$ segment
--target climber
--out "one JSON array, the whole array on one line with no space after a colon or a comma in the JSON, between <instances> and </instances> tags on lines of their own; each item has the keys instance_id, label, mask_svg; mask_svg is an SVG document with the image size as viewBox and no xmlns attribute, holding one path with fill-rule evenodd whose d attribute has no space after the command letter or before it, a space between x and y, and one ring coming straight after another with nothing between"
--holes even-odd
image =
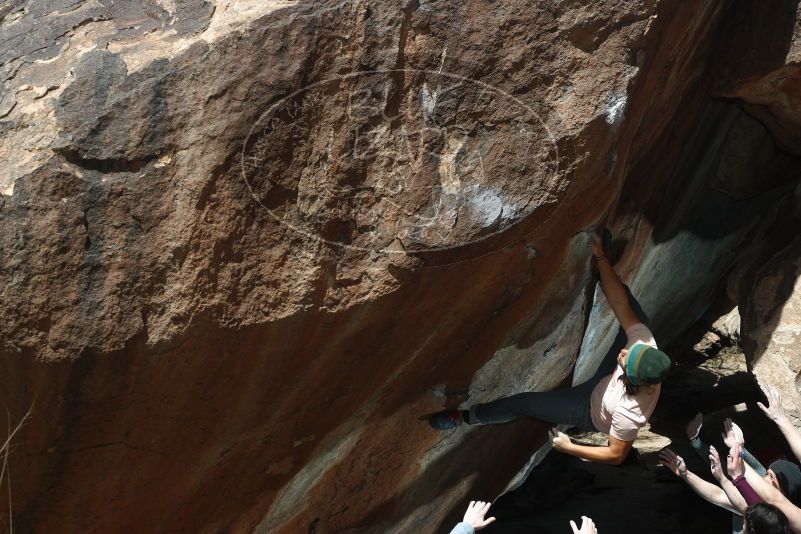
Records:
<instances>
[{"instance_id":1,"label":"climber","mask_svg":"<svg viewBox=\"0 0 801 534\"><path fill-rule=\"evenodd\" d=\"M593 262L599 271L602 290L621 327L617 337L592 379L572 388L547 392L526 392L473 406L465 410L448 410L429 415L429 425L440 430L453 428L462 424L494 424L506 422L520 416L527 416L555 424L567 424L591 431L600 431L609 434L609 444L605 447L584 446L572 442L568 436L554 429L551 434L552 445L558 450L583 459L612 464L621 464L627 456L640 428L644 426L655 408L660 392L660 384L670 368L671 360L667 355L658 350L650 330L646 325L647 319L637 302L618 277L606 256L600 238L593 236L591 243Z\"/></svg>"}]
</instances>

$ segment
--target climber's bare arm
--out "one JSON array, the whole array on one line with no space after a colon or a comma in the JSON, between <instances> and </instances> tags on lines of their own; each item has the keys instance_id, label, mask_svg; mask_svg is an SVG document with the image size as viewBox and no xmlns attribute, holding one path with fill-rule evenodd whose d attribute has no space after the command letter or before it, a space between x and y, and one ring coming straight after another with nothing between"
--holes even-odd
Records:
<instances>
[{"instance_id":1,"label":"climber's bare arm","mask_svg":"<svg viewBox=\"0 0 801 534\"><path fill-rule=\"evenodd\" d=\"M572 442L568 436L554 428L551 432L551 440L554 448L562 452L590 461L615 465L620 465L625 459L634 441L623 441L610 436L608 446L604 447L590 446L585 446Z\"/></svg>"},{"instance_id":2,"label":"climber's bare arm","mask_svg":"<svg viewBox=\"0 0 801 534\"><path fill-rule=\"evenodd\" d=\"M600 276L601 287L617 319L624 330L625 330L637 323L641 322L631 307L625 288L619 278L605 254L599 237L594 235L592 239L592 248L593 260L597 266Z\"/></svg>"}]
</instances>

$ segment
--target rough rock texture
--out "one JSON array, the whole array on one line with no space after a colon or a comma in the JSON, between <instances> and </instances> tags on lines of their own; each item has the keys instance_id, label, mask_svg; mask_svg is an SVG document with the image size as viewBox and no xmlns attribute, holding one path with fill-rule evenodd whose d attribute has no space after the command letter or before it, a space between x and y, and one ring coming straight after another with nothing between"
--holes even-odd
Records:
<instances>
[{"instance_id":1,"label":"rough rock texture","mask_svg":"<svg viewBox=\"0 0 801 534\"><path fill-rule=\"evenodd\" d=\"M21 530L117 532L419 532L439 530L468 496L489 496L505 487L543 435L527 422L436 435L418 417L469 397L474 402L525 389L550 389L591 368L614 332L610 314L593 288L585 231L608 222L624 252L619 268L652 317L658 340L669 341L704 313L742 258L743 282L769 302L776 271L748 271L745 260L785 249L798 232L775 206L788 204L801 167L796 157L792 84L765 82L777 68L792 81L792 53L781 59L718 54L736 34L758 42L767 35L795 47L797 28L779 17L743 18L743 3L655 1L531 3L527 2L243 1L182 0L137 2L29 0L0 7L0 162L0 352L0 390L13 422L34 406L10 459L14 520ZM784 319L768 304L749 312L750 292L738 292L744 337L755 331L762 346ZM784 103L768 119L754 108L752 81L769 101ZM775 235L770 228L786 220L786 231Z\"/></svg>"},{"instance_id":2,"label":"rough rock texture","mask_svg":"<svg viewBox=\"0 0 801 534\"><path fill-rule=\"evenodd\" d=\"M761 383L777 386L783 397L785 407L798 427L801 419L801 387L798 380L801 375L801 239L796 239L766 258L760 258L760 264L753 264L748 280L751 285L741 284L747 306L743 312L742 323L744 344L748 349L752 369ZM801 219L797 219L796 224L801 223Z\"/></svg>"},{"instance_id":3,"label":"rough rock texture","mask_svg":"<svg viewBox=\"0 0 801 534\"><path fill-rule=\"evenodd\" d=\"M801 32L800 8L797 2L772 2L768 10L749 2L737 1L733 5L727 30L753 28L758 30L739 34L737 39L730 39L719 51L728 58L722 65L715 92L721 96L737 99L748 112L756 117L770 129L778 145L797 155L801 155L801 87L798 82L801 77L801 41L797 38Z\"/></svg>"},{"instance_id":4,"label":"rough rock texture","mask_svg":"<svg viewBox=\"0 0 801 534\"><path fill-rule=\"evenodd\" d=\"M772 203L742 254L728 283L728 296L738 304L742 316L741 336L750 367L761 383L775 385L781 390L787 407L798 426L801 422L801 359L801 285L801 241L798 236L801 228L801 186L797 185L798 171L789 167L785 172L776 173L772 163L758 172L767 184L775 184L788 190L786 194ZM768 128L778 147L796 155L801 154L801 62L801 18L798 3L778 3L775 10L766 11L744 4L731 17L730 28L754 25L761 27L773 26L779 30L760 40L750 36L736 41L727 52L728 56L741 58L724 71L715 90L722 96L738 98L745 110Z\"/></svg>"}]
</instances>

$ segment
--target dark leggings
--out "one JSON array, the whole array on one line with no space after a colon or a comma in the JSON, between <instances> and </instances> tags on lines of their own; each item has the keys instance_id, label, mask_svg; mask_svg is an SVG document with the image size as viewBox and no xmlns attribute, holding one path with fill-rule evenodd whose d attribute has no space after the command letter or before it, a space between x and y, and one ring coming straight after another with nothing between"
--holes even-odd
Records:
<instances>
[{"instance_id":1,"label":"dark leggings","mask_svg":"<svg viewBox=\"0 0 801 534\"><path fill-rule=\"evenodd\" d=\"M600 380L614 370L618 355L628 342L625 331L620 327L616 338L593 377L585 383L570 388L544 392L529 392L516 394L486 403L470 406L468 423L495 424L507 422L521 416L527 416L553 424L564 424L595 432L590 413L590 402L593 390ZM648 327L649 320L627 286L626 291L631 306L638 318Z\"/></svg>"}]
</instances>

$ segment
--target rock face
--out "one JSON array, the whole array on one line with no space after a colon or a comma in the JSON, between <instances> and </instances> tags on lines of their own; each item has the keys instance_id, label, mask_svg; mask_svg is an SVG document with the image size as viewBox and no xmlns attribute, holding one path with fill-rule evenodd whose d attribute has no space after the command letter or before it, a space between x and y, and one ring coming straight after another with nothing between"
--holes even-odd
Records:
<instances>
[{"instance_id":1,"label":"rock face","mask_svg":"<svg viewBox=\"0 0 801 534\"><path fill-rule=\"evenodd\" d=\"M731 291L743 311L743 336L754 336L753 364L786 324L777 307L798 267L790 207L801 167L796 156L793 56L717 54L738 34L757 42L768 34L793 48L799 32L783 18L743 17L744 3L654 1L529 3L336 2L153 0L135 3L30 0L1 7L0 96L0 292L0 388L13 425L33 406L9 459L14 524L23 530L119 532L384 532L435 531L453 518L446 514L470 495L488 497L504 487L542 437L541 428L525 423L435 435L418 417L469 397L471 403L526 389L549 389L590 370L615 332L610 314L592 287L586 231L607 223L624 253L618 268L651 315L659 342L676 336L707 309L734 268L743 291ZM778 254L773 267L747 268L765 254ZM798 371L790 362L780 379Z\"/></svg>"},{"instance_id":2,"label":"rock face","mask_svg":"<svg viewBox=\"0 0 801 534\"><path fill-rule=\"evenodd\" d=\"M797 238L784 247L767 257L760 258L760 264L752 263L748 279L751 285L741 283L747 305L742 320L745 345L749 351L752 368L760 383L773 385L779 388L784 400L783 404L798 427L801 414L799 379L801 371L801 294L801 241Z\"/></svg>"}]
</instances>

